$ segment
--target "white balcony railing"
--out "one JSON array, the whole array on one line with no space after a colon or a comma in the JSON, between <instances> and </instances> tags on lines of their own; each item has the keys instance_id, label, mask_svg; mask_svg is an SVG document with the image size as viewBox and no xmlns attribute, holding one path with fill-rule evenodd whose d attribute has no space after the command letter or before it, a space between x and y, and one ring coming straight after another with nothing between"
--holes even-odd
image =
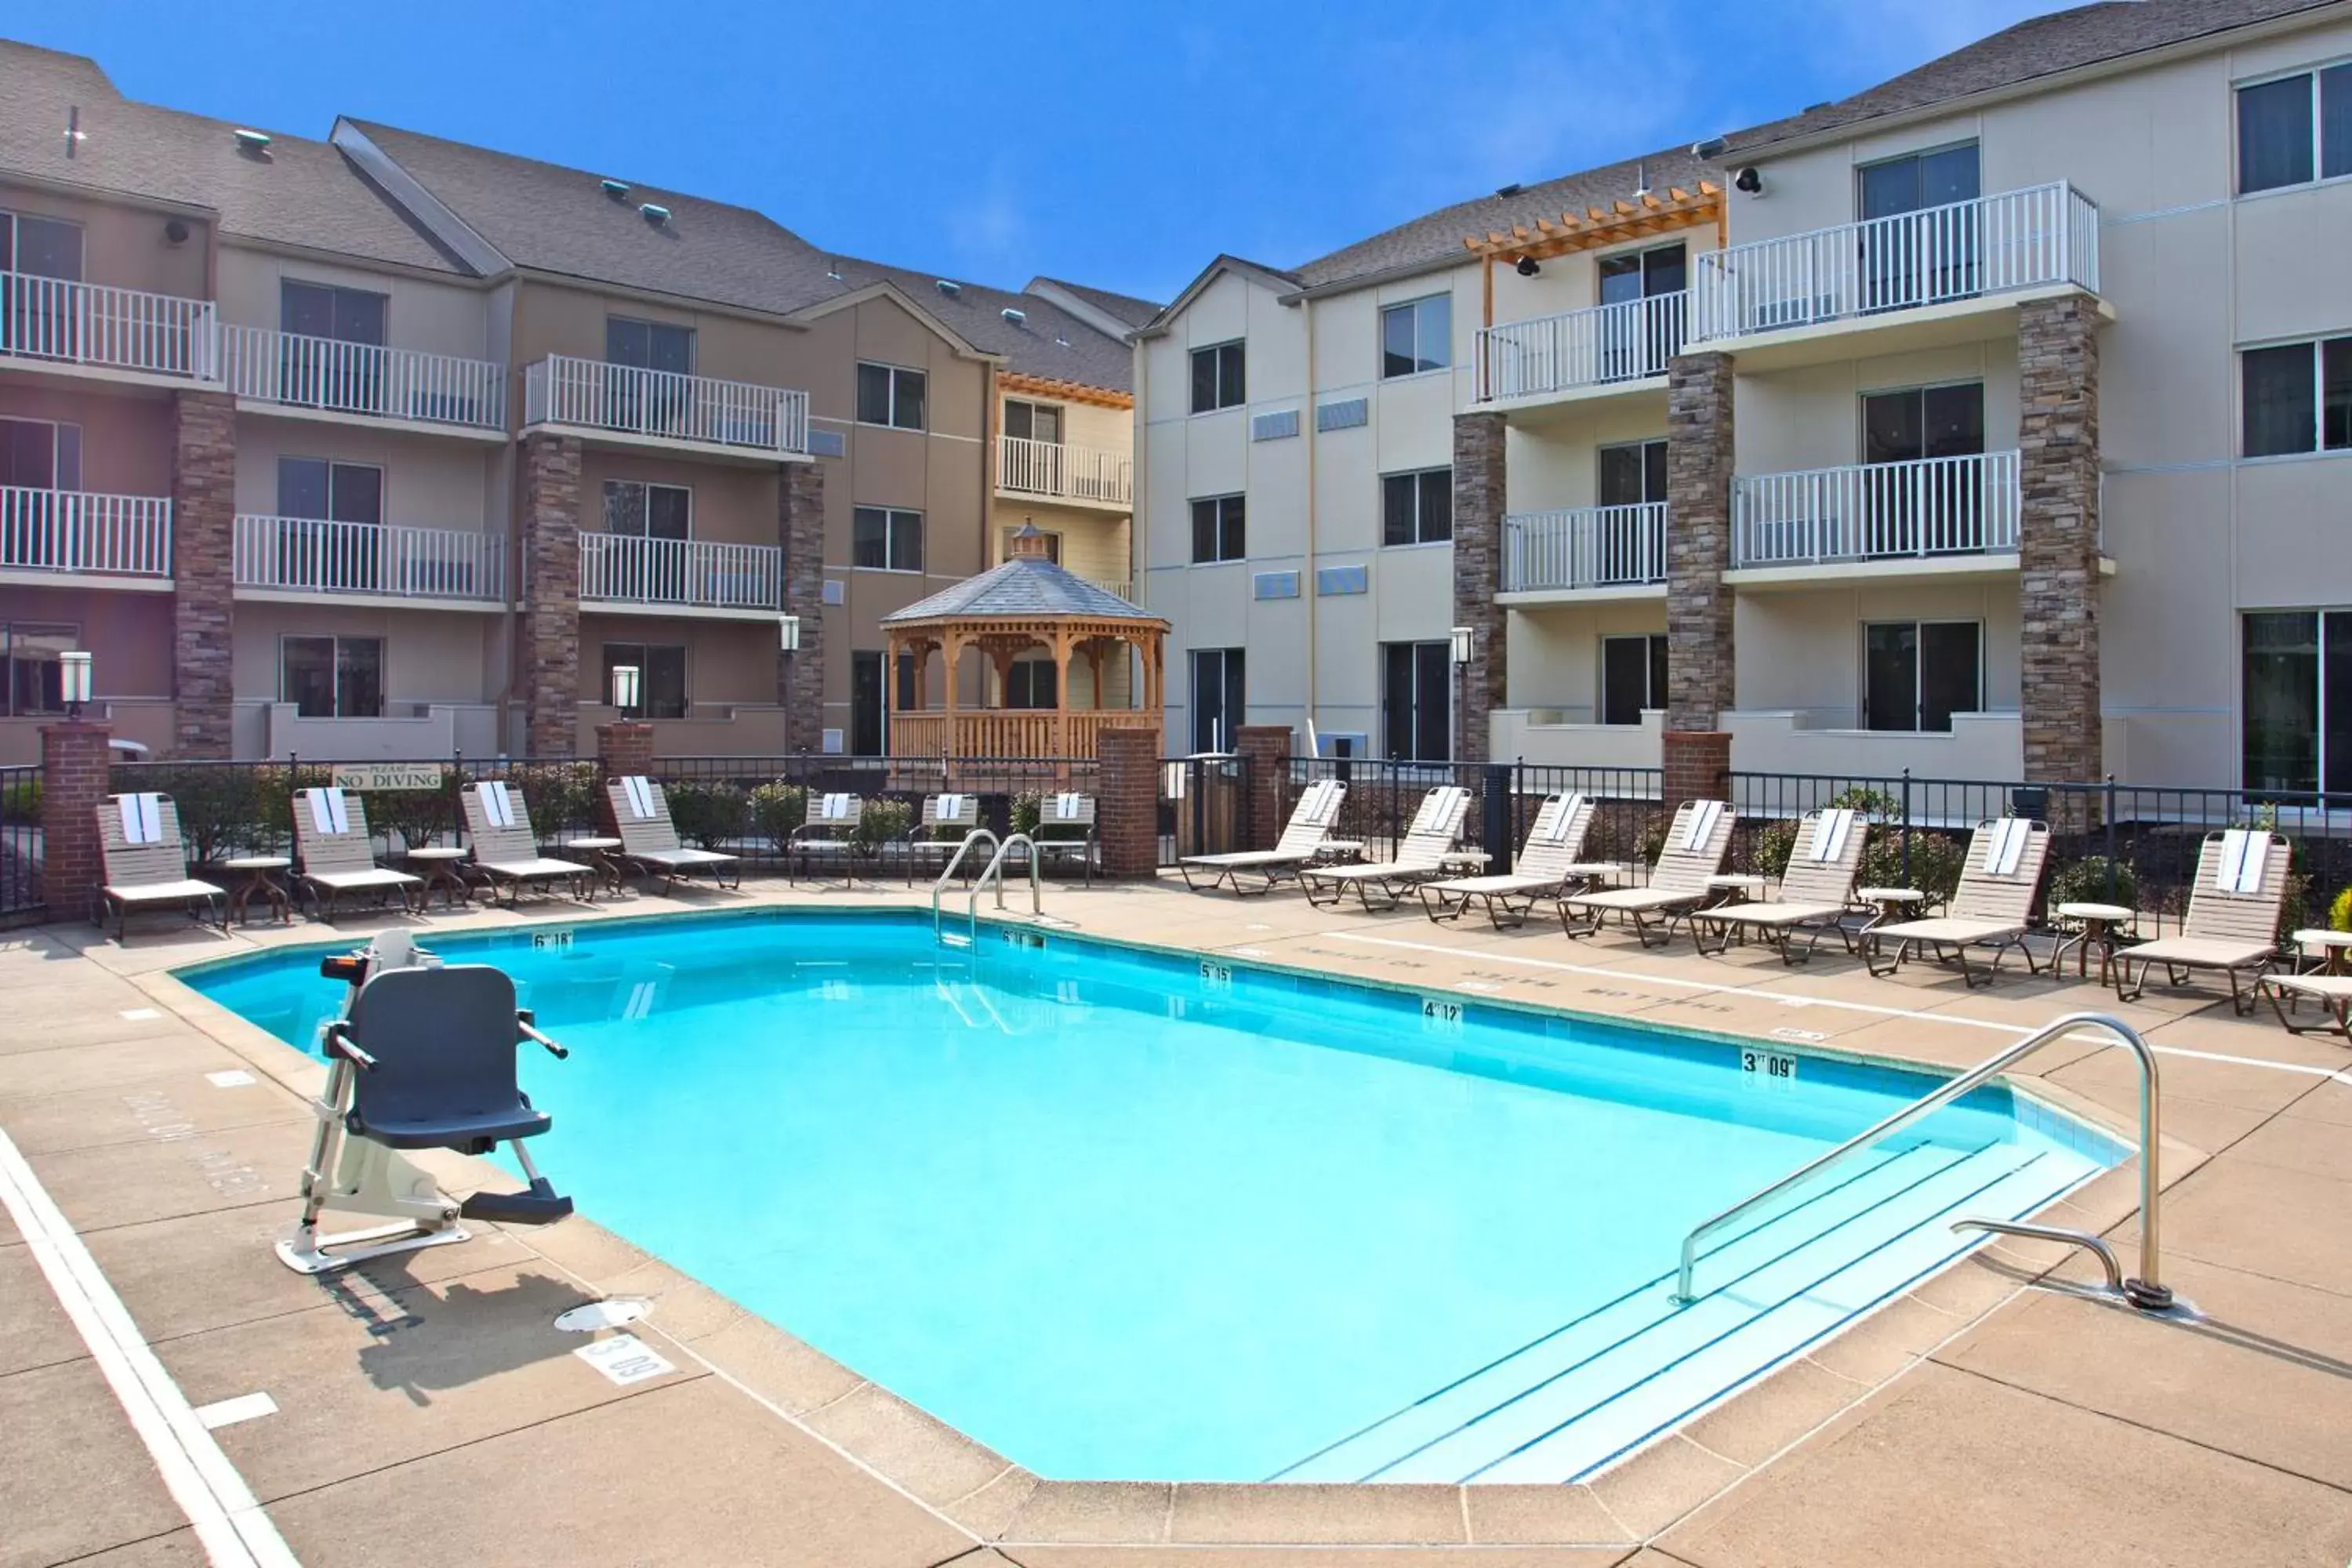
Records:
<instances>
[{"instance_id":1,"label":"white balcony railing","mask_svg":"<svg viewBox=\"0 0 2352 1568\"><path fill-rule=\"evenodd\" d=\"M1517 321L1481 330L1475 338L1477 385L1483 399L1510 398L1664 375L1672 357L1682 351L1686 329L1686 293L1678 291Z\"/></svg>"},{"instance_id":2,"label":"white balcony railing","mask_svg":"<svg viewBox=\"0 0 2352 1568\"><path fill-rule=\"evenodd\" d=\"M1132 503L1131 459L1123 455L1103 450L1012 437L999 438L998 486L1003 489L1024 494L1118 504Z\"/></svg>"},{"instance_id":3,"label":"white balcony railing","mask_svg":"<svg viewBox=\"0 0 2352 1568\"><path fill-rule=\"evenodd\" d=\"M555 424L782 455L808 453L808 399L804 392L554 355L526 368L526 424Z\"/></svg>"},{"instance_id":4,"label":"white balcony railing","mask_svg":"<svg viewBox=\"0 0 2352 1568\"><path fill-rule=\"evenodd\" d=\"M222 328L224 368L228 390L236 396L292 406L504 431L506 371L496 363L320 338L264 328L227 325Z\"/></svg>"},{"instance_id":5,"label":"white balcony railing","mask_svg":"<svg viewBox=\"0 0 2352 1568\"><path fill-rule=\"evenodd\" d=\"M1760 567L2008 552L2018 549L2021 499L2019 453L2008 451L1743 477L1734 479L1732 560L1734 567Z\"/></svg>"},{"instance_id":6,"label":"white balcony railing","mask_svg":"<svg viewBox=\"0 0 2352 1568\"><path fill-rule=\"evenodd\" d=\"M2071 283L2095 292L2098 287L2098 208L2069 184L2058 183L1779 238L1752 242L1695 256L1693 339L1713 342L1802 325L1905 310L2040 286Z\"/></svg>"},{"instance_id":7,"label":"white balcony railing","mask_svg":"<svg viewBox=\"0 0 2352 1568\"><path fill-rule=\"evenodd\" d=\"M10 271L0 271L0 354L207 381L218 376L217 316L212 302Z\"/></svg>"},{"instance_id":8,"label":"white balcony railing","mask_svg":"<svg viewBox=\"0 0 2352 1568\"><path fill-rule=\"evenodd\" d=\"M236 586L315 593L503 601L505 595L507 541L503 534L248 514L240 514L234 522L233 565Z\"/></svg>"},{"instance_id":9,"label":"white balcony railing","mask_svg":"<svg viewBox=\"0 0 2352 1568\"><path fill-rule=\"evenodd\" d=\"M1653 502L1507 515L1504 523L1503 591L1510 592L1638 585L1664 581L1666 503Z\"/></svg>"},{"instance_id":10,"label":"white balcony railing","mask_svg":"<svg viewBox=\"0 0 2352 1568\"><path fill-rule=\"evenodd\" d=\"M637 605L666 605L772 612L782 609L782 552L777 547L590 532L580 534L582 599Z\"/></svg>"},{"instance_id":11,"label":"white balcony railing","mask_svg":"<svg viewBox=\"0 0 2352 1568\"><path fill-rule=\"evenodd\" d=\"M164 498L110 495L0 486L0 569L98 574L164 577L171 575L171 501Z\"/></svg>"}]
</instances>

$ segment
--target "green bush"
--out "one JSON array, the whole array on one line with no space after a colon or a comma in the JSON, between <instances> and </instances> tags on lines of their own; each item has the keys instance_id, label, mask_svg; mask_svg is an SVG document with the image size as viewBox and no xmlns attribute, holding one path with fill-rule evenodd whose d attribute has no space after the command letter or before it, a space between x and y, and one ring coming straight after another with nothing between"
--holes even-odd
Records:
<instances>
[{"instance_id":1,"label":"green bush","mask_svg":"<svg viewBox=\"0 0 2352 1568\"><path fill-rule=\"evenodd\" d=\"M20 776L0 790L0 818L14 822L37 820L40 815L42 797L42 779L37 772Z\"/></svg>"},{"instance_id":2,"label":"green bush","mask_svg":"<svg viewBox=\"0 0 2352 1568\"><path fill-rule=\"evenodd\" d=\"M2337 894L2330 905L2328 921L2330 929L2340 931L2352 931L2352 887L2348 887Z\"/></svg>"},{"instance_id":3,"label":"green bush","mask_svg":"<svg viewBox=\"0 0 2352 1568\"><path fill-rule=\"evenodd\" d=\"M1033 791L1017 794L1012 801L1010 811L1010 828L1012 832L1035 837L1042 821L1042 795Z\"/></svg>"},{"instance_id":4,"label":"green bush","mask_svg":"<svg viewBox=\"0 0 2352 1568\"><path fill-rule=\"evenodd\" d=\"M1899 828L1874 828L1863 858L1859 885L1865 887L1911 887L1939 900L1948 900L1957 888L1966 862L1966 840L1940 831L1914 829L1910 837L1910 871L1905 876L1902 836Z\"/></svg>"},{"instance_id":5,"label":"green bush","mask_svg":"<svg viewBox=\"0 0 2352 1568\"><path fill-rule=\"evenodd\" d=\"M864 803L858 825L853 836L853 843L867 853L876 852L883 844L907 838L916 817L915 809L904 800L869 799Z\"/></svg>"},{"instance_id":6,"label":"green bush","mask_svg":"<svg viewBox=\"0 0 2352 1568\"><path fill-rule=\"evenodd\" d=\"M511 766L504 773L475 776L503 776L510 789L521 792L534 829L540 839L550 840L565 832L593 832L603 818L598 804L603 785L598 766L592 761L576 762L531 763Z\"/></svg>"},{"instance_id":7,"label":"green bush","mask_svg":"<svg viewBox=\"0 0 2352 1568\"><path fill-rule=\"evenodd\" d=\"M2139 890L2135 869L2129 863L2119 859L2113 863L2113 885L2110 889L2110 862L2105 856L2093 856L2063 866L2050 877L2047 902L2051 909L2064 903L2110 903L2135 909L2138 908Z\"/></svg>"},{"instance_id":8,"label":"green bush","mask_svg":"<svg viewBox=\"0 0 2352 1568\"><path fill-rule=\"evenodd\" d=\"M384 835L397 834L403 847L421 847L456 830L457 819L451 791L444 789L370 793L363 799L371 830Z\"/></svg>"},{"instance_id":9,"label":"green bush","mask_svg":"<svg viewBox=\"0 0 2352 1568\"><path fill-rule=\"evenodd\" d=\"M1799 828L1797 821L1774 820L1757 831L1753 840L1751 851L1754 872L1777 879L1783 877L1794 848Z\"/></svg>"},{"instance_id":10,"label":"green bush","mask_svg":"<svg viewBox=\"0 0 2352 1568\"><path fill-rule=\"evenodd\" d=\"M759 785L751 792L747 803L750 825L779 854L786 848L792 832L805 821L807 791L802 786L777 781Z\"/></svg>"},{"instance_id":11,"label":"green bush","mask_svg":"<svg viewBox=\"0 0 2352 1568\"><path fill-rule=\"evenodd\" d=\"M751 822L751 800L740 787L730 782L683 781L665 785L673 823L681 838L703 849L711 849L743 837Z\"/></svg>"}]
</instances>

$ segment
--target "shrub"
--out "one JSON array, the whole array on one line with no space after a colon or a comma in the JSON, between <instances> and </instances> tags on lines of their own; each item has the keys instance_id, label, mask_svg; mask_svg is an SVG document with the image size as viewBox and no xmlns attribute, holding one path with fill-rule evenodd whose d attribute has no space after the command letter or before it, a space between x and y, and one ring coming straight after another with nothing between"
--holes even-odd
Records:
<instances>
[{"instance_id":1,"label":"shrub","mask_svg":"<svg viewBox=\"0 0 2352 1568\"><path fill-rule=\"evenodd\" d=\"M402 847L422 847L456 829L457 820L452 795L447 789L371 793L365 798L365 807L372 830L388 836L396 832Z\"/></svg>"},{"instance_id":2,"label":"shrub","mask_svg":"<svg viewBox=\"0 0 2352 1568\"><path fill-rule=\"evenodd\" d=\"M21 775L0 790L0 818L14 822L37 820L41 810L43 780L37 772Z\"/></svg>"},{"instance_id":3,"label":"shrub","mask_svg":"<svg viewBox=\"0 0 2352 1568\"><path fill-rule=\"evenodd\" d=\"M1758 830L1752 843L1753 871L1777 879L1783 877L1793 851L1798 833L1798 823L1787 820L1774 820Z\"/></svg>"},{"instance_id":4,"label":"shrub","mask_svg":"<svg viewBox=\"0 0 2352 1568\"><path fill-rule=\"evenodd\" d=\"M742 837L751 823L751 802L742 788L730 782L684 781L665 785L674 826L682 839L707 850Z\"/></svg>"},{"instance_id":5,"label":"shrub","mask_svg":"<svg viewBox=\"0 0 2352 1568\"><path fill-rule=\"evenodd\" d=\"M793 831L805 821L807 793L803 786L776 781L759 785L751 792L747 803L750 825L777 853L784 852Z\"/></svg>"},{"instance_id":6,"label":"shrub","mask_svg":"<svg viewBox=\"0 0 2352 1568\"><path fill-rule=\"evenodd\" d=\"M1009 824L1012 832L1034 837L1042 822L1042 797L1039 792L1032 791L1017 794L1011 802Z\"/></svg>"},{"instance_id":7,"label":"shrub","mask_svg":"<svg viewBox=\"0 0 2352 1568\"><path fill-rule=\"evenodd\" d=\"M1966 841L1944 832L1915 829L1910 835L1910 870L1905 875L1902 835L1897 828L1874 828L1863 858L1859 885L1866 887L1912 887L1938 900L1948 900L1957 889L1966 860Z\"/></svg>"},{"instance_id":8,"label":"shrub","mask_svg":"<svg viewBox=\"0 0 2352 1568\"><path fill-rule=\"evenodd\" d=\"M872 853L887 843L906 838L915 820L915 809L905 801L887 799L869 799L864 803L858 826L853 836L853 842L862 850Z\"/></svg>"},{"instance_id":9,"label":"shrub","mask_svg":"<svg viewBox=\"0 0 2352 1568\"><path fill-rule=\"evenodd\" d=\"M2109 903L2137 909L2139 891L2137 875L2131 864L2119 859L2112 862L2105 856L2093 856L2062 866L2050 877L2047 903L2052 908L2067 903Z\"/></svg>"},{"instance_id":10,"label":"shrub","mask_svg":"<svg viewBox=\"0 0 2352 1568\"><path fill-rule=\"evenodd\" d=\"M2340 931L2352 931L2352 887L2347 887L2337 894L2330 905L2328 921L2330 929Z\"/></svg>"},{"instance_id":11,"label":"shrub","mask_svg":"<svg viewBox=\"0 0 2352 1568\"><path fill-rule=\"evenodd\" d=\"M510 767L503 775L510 789L521 791L535 831L541 839L550 839L565 831L592 831L599 825L598 799L602 786L598 766L593 761L523 763Z\"/></svg>"}]
</instances>

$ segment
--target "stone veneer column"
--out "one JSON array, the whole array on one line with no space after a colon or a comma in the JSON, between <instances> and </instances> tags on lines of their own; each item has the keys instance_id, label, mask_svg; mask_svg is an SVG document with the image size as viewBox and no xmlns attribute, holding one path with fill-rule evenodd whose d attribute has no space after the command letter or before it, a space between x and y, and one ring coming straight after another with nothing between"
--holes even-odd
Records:
<instances>
[{"instance_id":1,"label":"stone veneer column","mask_svg":"<svg viewBox=\"0 0 2352 1568\"><path fill-rule=\"evenodd\" d=\"M607 783L618 779L652 773L654 726L641 721L624 721L596 725L596 760L601 781ZM618 833L609 795L601 792L596 815L606 832Z\"/></svg>"},{"instance_id":2,"label":"stone veneer column","mask_svg":"<svg viewBox=\"0 0 2352 1568\"><path fill-rule=\"evenodd\" d=\"M1504 514L1507 502L1507 436L1505 416L1496 413L1457 414L1454 423L1452 513L1454 626L1473 628L1471 659L1455 682L1455 757L1459 762L1488 761L1491 711L1507 701L1506 611L1498 603Z\"/></svg>"},{"instance_id":3,"label":"stone veneer column","mask_svg":"<svg viewBox=\"0 0 2352 1568\"><path fill-rule=\"evenodd\" d=\"M1146 879L1157 874L1159 847L1158 816L1161 735L1156 728L1119 727L1098 731L1097 832L1104 873L1108 878Z\"/></svg>"},{"instance_id":4,"label":"stone veneer column","mask_svg":"<svg viewBox=\"0 0 2352 1568\"><path fill-rule=\"evenodd\" d=\"M521 457L522 523L520 542L523 602L519 668L524 689L527 751L533 757L570 757L576 750L580 697L580 566L581 444L576 437L538 434L525 437Z\"/></svg>"},{"instance_id":5,"label":"stone veneer column","mask_svg":"<svg viewBox=\"0 0 2352 1568\"><path fill-rule=\"evenodd\" d=\"M1284 826L1294 735L1288 725L1243 725L1237 731L1237 751L1244 760L1249 800L1244 817L1244 847L1255 849L1271 848L1276 842Z\"/></svg>"},{"instance_id":6,"label":"stone veneer column","mask_svg":"<svg viewBox=\"0 0 2352 1568\"><path fill-rule=\"evenodd\" d=\"M101 724L71 720L41 727L43 859L39 881L50 919L79 919L93 912L102 868L96 812L110 792L110 727Z\"/></svg>"},{"instance_id":7,"label":"stone veneer column","mask_svg":"<svg viewBox=\"0 0 2352 1568\"><path fill-rule=\"evenodd\" d=\"M1669 643L1667 714L1663 743L1664 805L1668 811L1690 798L1724 798L1728 786L1729 736L1719 728L1722 712L1735 706L1734 600L1722 574L1730 567L1731 481L1735 462L1733 363L1726 353L1676 355L1670 363L1667 422L1666 627Z\"/></svg>"},{"instance_id":8,"label":"stone veneer column","mask_svg":"<svg viewBox=\"0 0 2352 1568\"><path fill-rule=\"evenodd\" d=\"M2099 616L2100 487L2098 314L2089 296L2077 294L2023 303L2019 321L2021 512L2020 517L2021 670L2024 777L2036 782L2096 781L2103 775Z\"/></svg>"},{"instance_id":9,"label":"stone veneer column","mask_svg":"<svg viewBox=\"0 0 2352 1568\"><path fill-rule=\"evenodd\" d=\"M173 580L173 646L174 752L184 758L226 758L232 754L232 623L234 609L234 485L236 437L234 401L223 392L181 391L174 394L171 563Z\"/></svg>"},{"instance_id":10,"label":"stone veneer column","mask_svg":"<svg viewBox=\"0 0 2352 1568\"><path fill-rule=\"evenodd\" d=\"M821 752L824 714L824 474L817 461L783 465L778 481L779 542L783 552L783 611L799 618L800 649L793 653L778 653L777 700L784 707L787 749L798 752ZM886 682L895 680L895 671L885 670Z\"/></svg>"}]
</instances>

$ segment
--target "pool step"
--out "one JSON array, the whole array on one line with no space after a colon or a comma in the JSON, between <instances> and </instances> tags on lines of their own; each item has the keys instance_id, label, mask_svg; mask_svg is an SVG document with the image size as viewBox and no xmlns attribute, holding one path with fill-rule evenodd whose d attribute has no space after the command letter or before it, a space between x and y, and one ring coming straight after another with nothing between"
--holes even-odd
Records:
<instances>
[{"instance_id":1,"label":"pool step","mask_svg":"<svg viewBox=\"0 0 2352 1568\"><path fill-rule=\"evenodd\" d=\"M2030 1213L2080 1177L2080 1168L2005 1142L1971 1150L1923 1142L1857 1159L1855 1170L1734 1237L1700 1260L1697 1302L1677 1307L1670 1271L1281 1471L1280 1480L1563 1481L1595 1468L1820 1337L1973 1244L1948 1232L1951 1217Z\"/></svg>"}]
</instances>

